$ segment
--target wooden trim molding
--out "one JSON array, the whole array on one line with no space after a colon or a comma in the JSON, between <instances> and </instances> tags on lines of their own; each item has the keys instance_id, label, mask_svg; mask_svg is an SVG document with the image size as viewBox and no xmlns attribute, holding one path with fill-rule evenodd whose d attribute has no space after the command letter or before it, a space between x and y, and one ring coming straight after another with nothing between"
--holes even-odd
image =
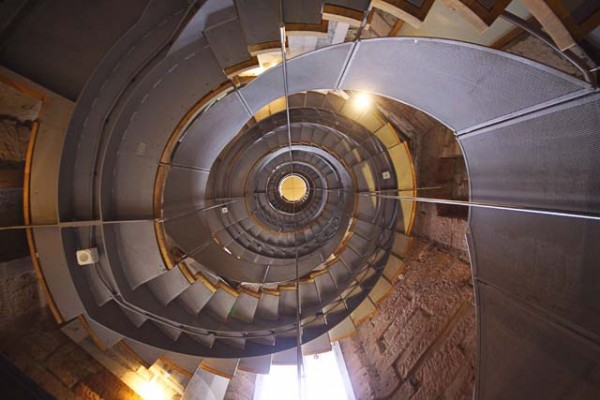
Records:
<instances>
[{"instance_id":1,"label":"wooden trim molding","mask_svg":"<svg viewBox=\"0 0 600 400\"><path fill-rule=\"evenodd\" d=\"M502 13L512 0L497 0L493 7L489 9L484 6L477 0L443 0L448 6L462 14L466 20L470 22L478 31L483 32L489 28Z\"/></svg>"},{"instance_id":2,"label":"wooden trim molding","mask_svg":"<svg viewBox=\"0 0 600 400\"><path fill-rule=\"evenodd\" d=\"M273 289L261 288L261 293L268 294L266 295L280 296L280 291L276 289Z\"/></svg>"},{"instance_id":3,"label":"wooden trim molding","mask_svg":"<svg viewBox=\"0 0 600 400\"><path fill-rule=\"evenodd\" d=\"M423 4L419 7L406 0L373 0L371 4L373 7L384 11L394 16L399 19L404 21L416 28L420 27L425 19L434 3L434 0L424 0Z\"/></svg>"},{"instance_id":4,"label":"wooden trim molding","mask_svg":"<svg viewBox=\"0 0 600 400\"><path fill-rule=\"evenodd\" d=\"M91 327L84 314L79 314L78 318L81 324L88 333L95 345L102 351L106 351L106 348L95 332Z\"/></svg>"},{"instance_id":5,"label":"wooden trim molding","mask_svg":"<svg viewBox=\"0 0 600 400\"><path fill-rule=\"evenodd\" d=\"M329 21L323 20L318 24L289 23L285 25L286 29L286 35L291 36L297 35L308 36L315 36L321 38L327 37L327 34L329 26Z\"/></svg>"},{"instance_id":6,"label":"wooden trim molding","mask_svg":"<svg viewBox=\"0 0 600 400\"><path fill-rule=\"evenodd\" d=\"M255 68L259 67L259 63L257 57L253 57L248 60L232 66L224 69L225 75L230 79L235 76L242 73Z\"/></svg>"},{"instance_id":7,"label":"wooden trim molding","mask_svg":"<svg viewBox=\"0 0 600 400\"><path fill-rule=\"evenodd\" d=\"M519 27L515 27L491 44L490 47L496 49L500 50L504 48L515 40L520 37L526 33L524 30ZM528 20L531 21L531 19Z\"/></svg>"},{"instance_id":8,"label":"wooden trim molding","mask_svg":"<svg viewBox=\"0 0 600 400\"><path fill-rule=\"evenodd\" d=\"M253 369L249 367L242 366L238 366L237 369L242 371L257 374L265 374L265 372L261 370L255 369Z\"/></svg>"},{"instance_id":9,"label":"wooden trim molding","mask_svg":"<svg viewBox=\"0 0 600 400\"><path fill-rule=\"evenodd\" d=\"M19 82L14 81L14 80L4 76L0 75L0 82L12 87L17 90L27 95L37 99L44 103L46 100L46 96L41 92L31 88ZM41 110L38 114L38 118L40 116Z\"/></svg>"},{"instance_id":10,"label":"wooden trim molding","mask_svg":"<svg viewBox=\"0 0 600 400\"><path fill-rule=\"evenodd\" d=\"M352 27L358 28L361 24L364 17L364 12L350 8L337 5L325 4L323 7L323 19L337 21L337 22L348 23Z\"/></svg>"},{"instance_id":11,"label":"wooden trim molding","mask_svg":"<svg viewBox=\"0 0 600 400\"><path fill-rule=\"evenodd\" d=\"M388 34L389 37L393 37L397 36L397 35L400 30L404 25L404 21L402 19L398 19L396 23L393 26Z\"/></svg>"},{"instance_id":12,"label":"wooden trim molding","mask_svg":"<svg viewBox=\"0 0 600 400\"><path fill-rule=\"evenodd\" d=\"M196 280L201 282L202 283L213 293L217 292L217 287L210 281L200 272L199 272L194 276Z\"/></svg>"},{"instance_id":13,"label":"wooden trim molding","mask_svg":"<svg viewBox=\"0 0 600 400\"><path fill-rule=\"evenodd\" d=\"M275 41L272 41L253 44L246 46L251 56L256 56L260 54L276 52L280 53L281 49L281 44L279 40ZM286 42L286 48L288 48L288 44Z\"/></svg>"},{"instance_id":14,"label":"wooden trim molding","mask_svg":"<svg viewBox=\"0 0 600 400\"><path fill-rule=\"evenodd\" d=\"M43 273L39 260L33 232L33 228L26 228L26 237L35 274L50 310L57 323L62 324L64 319L57 306L51 293ZM30 179L32 156L35 145L35 141L39 130L39 123L35 122L32 130L28 146L25 167L23 194L24 219L25 225L31 225L30 202Z\"/></svg>"},{"instance_id":15,"label":"wooden trim molding","mask_svg":"<svg viewBox=\"0 0 600 400\"><path fill-rule=\"evenodd\" d=\"M413 184L413 188L416 188L417 183L416 171L414 165L414 160L411 153L407 142L402 142L402 144L405 148L405 150L409 159L410 170L412 177ZM416 212L417 204L413 201L412 211L410 217L410 221L405 233L408 237L412 231L416 217ZM417 195L416 189L411 192L413 197Z\"/></svg>"},{"instance_id":16,"label":"wooden trim molding","mask_svg":"<svg viewBox=\"0 0 600 400\"><path fill-rule=\"evenodd\" d=\"M41 117L45 108L47 99L45 95L41 92L31 88L23 83L14 81L13 79L0 75L0 81L26 95L32 97L41 101L41 105L36 118L32 125L29 141L27 147L25 161L23 180L23 211L24 225L28 226L32 224L30 201L31 193L31 170L37 137L40 130L41 122ZM38 258L34 235L32 227L25 230L28 246L36 278L40 285L42 293L54 318L59 325L65 322L63 317L51 293L45 278Z\"/></svg>"},{"instance_id":17,"label":"wooden trim molding","mask_svg":"<svg viewBox=\"0 0 600 400\"><path fill-rule=\"evenodd\" d=\"M179 270L186 279L190 284L194 284L196 281L196 279L186 263L182 261L178 265Z\"/></svg>"},{"instance_id":18,"label":"wooden trim molding","mask_svg":"<svg viewBox=\"0 0 600 400\"><path fill-rule=\"evenodd\" d=\"M260 293L252 290L245 287L241 287L239 290L239 293L242 294L242 293L258 299L260 299Z\"/></svg>"},{"instance_id":19,"label":"wooden trim molding","mask_svg":"<svg viewBox=\"0 0 600 400\"><path fill-rule=\"evenodd\" d=\"M234 375L223 372L217 370L211 367L204 364L200 364L199 367L200 368L215 375L217 375L223 377L227 379L232 379Z\"/></svg>"},{"instance_id":20,"label":"wooden trim molding","mask_svg":"<svg viewBox=\"0 0 600 400\"><path fill-rule=\"evenodd\" d=\"M185 369L172 361L164 356L159 357L160 361L173 370L191 379L192 378L195 371L191 372Z\"/></svg>"},{"instance_id":21,"label":"wooden trim molding","mask_svg":"<svg viewBox=\"0 0 600 400\"><path fill-rule=\"evenodd\" d=\"M371 319L376 315L379 313L379 309L377 307L374 303L375 309L370 312L370 313L363 317L354 321L356 327L358 327L360 326Z\"/></svg>"},{"instance_id":22,"label":"wooden trim molding","mask_svg":"<svg viewBox=\"0 0 600 400\"><path fill-rule=\"evenodd\" d=\"M216 285L217 289L221 289L223 290L232 296L236 297L236 299L239 295L238 291L233 288L230 286L222 282L220 282Z\"/></svg>"}]
</instances>

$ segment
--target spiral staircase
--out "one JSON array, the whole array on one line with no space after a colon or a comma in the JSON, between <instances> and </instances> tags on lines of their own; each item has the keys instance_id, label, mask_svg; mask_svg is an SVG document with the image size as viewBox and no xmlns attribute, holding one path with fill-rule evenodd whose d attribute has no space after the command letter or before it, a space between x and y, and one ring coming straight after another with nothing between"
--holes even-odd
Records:
<instances>
[{"instance_id":1,"label":"spiral staircase","mask_svg":"<svg viewBox=\"0 0 600 400\"><path fill-rule=\"evenodd\" d=\"M54 315L67 334L77 341L90 335L99 348L123 347L147 366L160 361L204 383L207 398L219 398L237 369L265 375L273 364L297 364L299 343L303 355L329 351L333 342L353 334L392 289L409 247L416 202L401 198L416 196L416 178L410 151L402 136L377 109L357 110L351 96L365 91L413 106L454 130L468 165L471 202L512 206L470 209L468 238L478 307L478 398L539 397L580 384L582 397L598 392L600 360L599 245L600 96L594 85L532 61L481 46L442 39L400 37L350 41L322 47L266 68L260 60L281 57L281 20L288 36L328 44L327 25L339 23L364 29L372 6L418 23L421 19L391 1L344 0L284 1L282 11L278 1L214 1L196 2L151 0L137 21L104 57L80 95L62 146L38 134L29 152L26 198L28 233L33 258ZM76 252L82 249L98 249L98 261L92 265L77 265ZM286 180L295 184L294 192L285 188Z\"/></svg>"}]
</instances>

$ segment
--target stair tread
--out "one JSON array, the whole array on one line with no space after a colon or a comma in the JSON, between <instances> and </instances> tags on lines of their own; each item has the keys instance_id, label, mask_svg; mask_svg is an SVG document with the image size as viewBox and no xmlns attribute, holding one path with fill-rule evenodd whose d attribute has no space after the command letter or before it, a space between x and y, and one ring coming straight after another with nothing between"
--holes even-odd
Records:
<instances>
[{"instance_id":1,"label":"stair tread","mask_svg":"<svg viewBox=\"0 0 600 400\"><path fill-rule=\"evenodd\" d=\"M120 305L120 307L122 311L132 324L136 326L138 328L144 324L148 319L147 317L138 312L133 311L128 308L124 307Z\"/></svg>"},{"instance_id":2,"label":"stair tread","mask_svg":"<svg viewBox=\"0 0 600 400\"><path fill-rule=\"evenodd\" d=\"M94 338L94 342L103 350L109 349L121 340L123 339L123 336L107 328L88 317L84 317L91 330L90 335Z\"/></svg>"},{"instance_id":3,"label":"stair tread","mask_svg":"<svg viewBox=\"0 0 600 400\"><path fill-rule=\"evenodd\" d=\"M277 320L279 313L279 296L277 295L268 294L263 292L259 301L255 315L258 318L268 320Z\"/></svg>"},{"instance_id":4,"label":"stair tread","mask_svg":"<svg viewBox=\"0 0 600 400\"><path fill-rule=\"evenodd\" d=\"M330 329L329 334L332 342L340 340L345 338L355 333L356 332L356 328L351 318L347 317L338 324Z\"/></svg>"},{"instance_id":5,"label":"stair tread","mask_svg":"<svg viewBox=\"0 0 600 400\"><path fill-rule=\"evenodd\" d=\"M210 299L212 297L213 293L203 282L197 281L188 288L188 289L178 296L177 300L183 307L187 311L192 314L197 315L203 309Z\"/></svg>"},{"instance_id":6,"label":"stair tread","mask_svg":"<svg viewBox=\"0 0 600 400\"><path fill-rule=\"evenodd\" d=\"M158 348L141 343L131 339L125 338L123 342L132 352L146 364L146 367L151 367L162 354L163 350Z\"/></svg>"},{"instance_id":7,"label":"stair tread","mask_svg":"<svg viewBox=\"0 0 600 400\"><path fill-rule=\"evenodd\" d=\"M166 336L173 341L177 341L183 332L179 329L170 325L167 325L156 321L152 321L153 324Z\"/></svg>"},{"instance_id":8,"label":"stair tread","mask_svg":"<svg viewBox=\"0 0 600 400\"><path fill-rule=\"evenodd\" d=\"M168 351L165 351L160 359L165 359L176 366L176 368L180 368L188 372L190 378L195 372L203 358L195 356L192 356L185 354Z\"/></svg>"},{"instance_id":9,"label":"stair tread","mask_svg":"<svg viewBox=\"0 0 600 400\"><path fill-rule=\"evenodd\" d=\"M253 60L247 47L246 41L240 20L236 18L209 28L204 31L205 36L219 63L224 71L241 64Z\"/></svg>"},{"instance_id":10,"label":"stair tread","mask_svg":"<svg viewBox=\"0 0 600 400\"><path fill-rule=\"evenodd\" d=\"M231 379L234 375L238 365L240 359L210 358L204 358L200 364L200 368L212 373Z\"/></svg>"},{"instance_id":11,"label":"stair tread","mask_svg":"<svg viewBox=\"0 0 600 400\"><path fill-rule=\"evenodd\" d=\"M141 222L139 223L119 224L116 229L118 246L119 253L122 259L123 271L129 285L133 289L134 289L166 272L167 269L162 260L162 257L154 243L156 242L156 237L153 222Z\"/></svg>"},{"instance_id":12,"label":"stair tread","mask_svg":"<svg viewBox=\"0 0 600 400\"><path fill-rule=\"evenodd\" d=\"M247 45L251 46L263 43L276 42L276 48L280 48L279 17L279 0L264 0L259 2L252 0L235 0L240 20L245 36Z\"/></svg>"},{"instance_id":13,"label":"stair tread","mask_svg":"<svg viewBox=\"0 0 600 400\"><path fill-rule=\"evenodd\" d=\"M207 312L211 315L222 321L226 321L229 317L231 311L236 301L237 297L231 294L226 290L220 287L216 291L201 312Z\"/></svg>"},{"instance_id":14,"label":"stair tread","mask_svg":"<svg viewBox=\"0 0 600 400\"><path fill-rule=\"evenodd\" d=\"M182 273L179 268L174 268L162 274L148 283L147 284L154 294L163 305L166 305L191 286L189 282Z\"/></svg>"},{"instance_id":15,"label":"stair tread","mask_svg":"<svg viewBox=\"0 0 600 400\"><path fill-rule=\"evenodd\" d=\"M285 23L308 24L318 24L321 22L322 0L304 0L300 1L296 0L283 0L283 12Z\"/></svg>"},{"instance_id":16,"label":"stair tread","mask_svg":"<svg viewBox=\"0 0 600 400\"><path fill-rule=\"evenodd\" d=\"M304 356L312 355L326 352L332 350L331 341L328 332L327 332L309 342L302 345L302 351Z\"/></svg>"},{"instance_id":17,"label":"stair tread","mask_svg":"<svg viewBox=\"0 0 600 400\"><path fill-rule=\"evenodd\" d=\"M297 365L297 350L296 346L289 349L281 352L274 353L272 359L272 365Z\"/></svg>"},{"instance_id":18,"label":"stair tread","mask_svg":"<svg viewBox=\"0 0 600 400\"><path fill-rule=\"evenodd\" d=\"M242 291L237 299L233 307L231 314L233 317L247 323L252 323L259 303L260 298L258 298Z\"/></svg>"},{"instance_id":19,"label":"stair tread","mask_svg":"<svg viewBox=\"0 0 600 400\"><path fill-rule=\"evenodd\" d=\"M268 353L268 355L252 357L248 357L240 359L238 367L241 370L248 372L259 374L267 374L270 372L270 368L272 361L272 355Z\"/></svg>"}]
</instances>

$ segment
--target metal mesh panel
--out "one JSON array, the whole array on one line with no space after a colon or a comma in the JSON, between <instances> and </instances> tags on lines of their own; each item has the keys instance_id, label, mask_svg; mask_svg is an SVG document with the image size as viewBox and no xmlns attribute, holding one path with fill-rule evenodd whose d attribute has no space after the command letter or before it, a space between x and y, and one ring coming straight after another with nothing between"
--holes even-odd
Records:
<instances>
[{"instance_id":1,"label":"metal mesh panel","mask_svg":"<svg viewBox=\"0 0 600 400\"><path fill-rule=\"evenodd\" d=\"M600 96L595 95L514 121L504 125L475 134L461 137L461 141L469 167L472 199L478 201L489 201L587 213L600 213Z\"/></svg>"},{"instance_id":2,"label":"metal mesh panel","mask_svg":"<svg viewBox=\"0 0 600 400\"><path fill-rule=\"evenodd\" d=\"M600 274L597 269L600 258L600 222L595 221L552 216L527 214L510 211L472 209L470 225L473 245L470 250L477 268L475 272L478 280L494 285L531 304L544 309L552 318L567 321L578 330L584 329L588 335L595 334L600 341L600 297L597 292L600 287Z\"/></svg>"},{"instance_id":3,"label":"metal mesh panel","mask_svg":"<svg viewBox=\"0 0 600 400\"><path fill-rule=\"evenodd\" d=\"M478 291L480 304L479 315L480 322L479 354L479 371L475 398L484 399L591 399L600 397L600 379L598 373L600 369L600 353L597 347L577 339L570 332L550 323L521 307L502 292L490 287L480 286Z\"/></svg>"},{"instance_id":4,"label":"metal mesh panel","mask_svg":"<svg viewBox=\"0 0 600 400\"><path fill-rule=\"evenodd\" d=\"M289 93L292 94L305 91L319 89L334 89L338 78L354 45L352 42L338 45L325 48L299 56L289 61L287 70L288 76ZM265 105L283 96L284 92L281 64L270 69L256 78L249 84L240 90L241 95L251 111L255 113Z\"/></svg>"},{"instance_id":5,"label":"metal mesh panel","mask_svg":"<svg viewBox=\"0 0 600 400\"><path fill-rule=\"evenodd\" d=\"M564 74L528 60L477 46L430 39L377 39L361 42L349 66L341 88L364 90L380 94L414 106L430 114L457 131L465 129L586 89L588 85Z\"/></svg>"}]
</instances>

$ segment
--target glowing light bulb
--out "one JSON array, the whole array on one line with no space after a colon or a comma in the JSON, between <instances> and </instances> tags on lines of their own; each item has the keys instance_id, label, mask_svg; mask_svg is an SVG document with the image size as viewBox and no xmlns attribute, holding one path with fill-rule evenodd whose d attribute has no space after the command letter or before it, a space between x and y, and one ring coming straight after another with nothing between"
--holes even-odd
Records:
<instances>
[{"instance_id":1,"label":"glowing light bulb","mask_svg":"<svg viewBox=\"0 0 600 400\"><path fill-rule=\"evenodd\" d=\"M372 100L370 95L366 93L362 92L359 92L355 94L354 93L353 100L354 105L357 109L362 110L367 109L371 104Z\"/></svg>"}]
</instances>

